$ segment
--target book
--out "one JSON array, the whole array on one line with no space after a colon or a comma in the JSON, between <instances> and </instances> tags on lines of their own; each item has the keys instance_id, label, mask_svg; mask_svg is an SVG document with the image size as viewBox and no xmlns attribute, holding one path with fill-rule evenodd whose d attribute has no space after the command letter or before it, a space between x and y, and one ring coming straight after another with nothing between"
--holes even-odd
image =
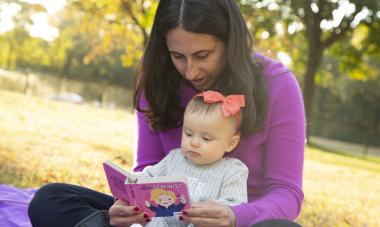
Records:
<instances>
[{"instance_id":1,"label":"book","mask_svg":"<svg viewBox=\"0 0 380 227\"><path fill-rule=\"evenodd\" d=\"M187 209L191 207L189 193L186 178L178 176L148 177L126 171L110 161L105 161L103 165L111 193L118 199L122 199L126 201L131 205L137 206L152 217L158 217L177 216L181 215L183 209Z\"/></svg>"}]
</instances>

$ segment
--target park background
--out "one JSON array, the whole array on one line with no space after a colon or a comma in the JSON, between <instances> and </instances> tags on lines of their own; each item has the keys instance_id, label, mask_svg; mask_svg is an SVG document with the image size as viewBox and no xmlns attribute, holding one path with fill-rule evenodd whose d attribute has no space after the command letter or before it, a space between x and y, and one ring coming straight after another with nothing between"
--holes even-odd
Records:
<instances>
[{"instance_id":1,"label":"park background","mask_svg":"<svg viewBox=\"0 0 380 227\"><path fill-rule=\"evenodd\" d=\"M23 188L36 188L46 183L57 181L78 184L109 193L101 163L106 160L113 160L128 169L132 167L136 130L132 107L135 68L147 42L158 1L140 0L87 0L83 1L67 0L1 0L0 6L0 183ZM308 122L308 143L305 153L304 184L305 199L302 211L297 221L305 226L380 226L380 87L380 3L376 0L286 0L238 0L254 40L255 50L281 61L293 71L302 89Z\"/></svg>"}]
</instances>

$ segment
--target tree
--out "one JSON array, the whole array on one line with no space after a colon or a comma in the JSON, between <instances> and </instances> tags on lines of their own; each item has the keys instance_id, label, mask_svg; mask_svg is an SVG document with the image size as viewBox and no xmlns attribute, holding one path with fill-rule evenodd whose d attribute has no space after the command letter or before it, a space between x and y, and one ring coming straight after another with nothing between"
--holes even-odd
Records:
<instances>
[{"instance_id":1,"label":"tree","mask_svg":"<svg viewBox=\"0 0 380 227\"><path fill-rule=\"evenodd\" d=\"M360 25L365 25L372 29L372 24L376 23L380 20L379 16L380 2L372 0L313 0L290 0L284 1L274 0L270 1L258 0L240 0L241 4L244 9L250 13L260 17L267 15L270 10L270 17L266 17L263 21L268 21L268 25L273 25L273 20L280 24L284 31L283 33L289 40L300 39L298 35L302 35L306 43L305 47L302 51L307 53L306 56L299 56L300 59L293 59L293 61L304 61L305 67L302 80L305 108L309 129L311 125L313 100L315 87L315 77L324 54L326 50L343 38L352 36L352 32L354 28ZM252 29L256 29L257 20L254 19ZM339 18L339 11L343 17ZM273 31L273 27L268 29Z\"/></svg>"},{"instance_id":2,"label":"tree","mask_svg":"<svg viewBox=\"0 0 380 227\"><path fill-rule=\"evenodd\" d=\"M80 12L82 15L80 19L80 31L91 35L90 46L90 50L85 58L85 62L93 62L100 56L119 50L123 48L125 51L121 58L124 66L134 66L141 57L149 36L150 30L154 17L154 13L158 3L157 1L141 0L136 1L122 0L113 1L99 0L93 0L89 1L69 1L68 6L68 10Z\"/></svg>"},{"instance_id":3,"label":"tree","mask_svg":"<svg viewBox=\"0 0 380 227\"><path fill-rule=\"evenodd\" d=\"M360 143L364 145L366 154L370 145L380 145L378 141L380 134L380 123L379 125L380 111L379 101L380 99L380 40L372 37L378 33L378 29L372 29L365 25L359 25L352 31L352 36L343 38L342 41L335 44L327 51L321 63L321 67L316 76L316 104L313 114L315 123L312 131L314 135ZM371 24L375 28L379 26L379 21Z\"/></svg>"},{"instance_id":4,"label":"tree","mask_svg":"<svg viewBox=\"0 0 380 227\"><path fill-rule=\"evenodd\" d=\"M6 10L8 4L14 4L20 7L19 11L12 19L14 23L14 28L12 31L8 31L4 36L7 43L7 47L8 53L4 54L7 58L5 61L5 67L7 68L16 67L14 59L17 57L13 56L18 45L25 40L25 37L29 36L26 31L28 26L32 24L31 16L35 13L46 12L46 10L42 5L38 4L31 4L23 1L17 0L5 0L0 4L4 7L0 7L0 14L2 10Z\"/></svg>"}]
</instances>

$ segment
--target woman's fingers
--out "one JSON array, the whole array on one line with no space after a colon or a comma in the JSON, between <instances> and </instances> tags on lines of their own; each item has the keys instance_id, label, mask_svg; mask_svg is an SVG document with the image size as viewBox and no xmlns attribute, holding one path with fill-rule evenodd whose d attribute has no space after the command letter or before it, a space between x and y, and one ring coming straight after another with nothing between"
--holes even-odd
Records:
<instances>
[{"instance_id":1,"label":"woman's fingers","mask_svg":"<svg viewBox=\"0 0 380 227\"><path fill-rule=\"evenodd\" d=\"M198 227L214 226L228 226L226 222L224 225L223 224L218 222L221 220L213 218L197 217L193 217L183 216L183 221L187 223L191 223L197 226Z\"/></svg>"},{"instance_id":2,"label":"woman's fingers","mask_svg":"<svg viewBox=\"0 0 380 227\"><path fill-rule=\"evenodd\" d=\"M140 223L138 224L144 225L151 221L151 218L147 215L143 213L138 213L140 214L135 214L131 216L118 217L114 217L116 218L110 220L110 224L114 226L129 226L133 224Z\"/></svg>"},{"instance_id":3,"label":"woman's fingers","mask_svg":"<svg viewBox=\"0 0 380 227\"><path fill-rule=\"evenodd\" d=\"M235 226L235 218L234 214L229 206L213 201L207 201L201 203L195 204L189 209L185 210L182 217L184 222L192 223L198 226Z\"/></svg>"},{"instance_id":4,"label":"woman's fingers","mask_svg":"<svg viewBox=\"0 0 380 227\"><path fill-rule=\"evenodd\" d=\"M116 201L114 205L113 204L109 210L109 214L111 217L115 216L130 216L137 213L141 212L139 208L135 206L128 206L126 203L119 200L117 201Z\"/></svg>"},{"instance_id":5,"label":"woman's fingers","mask_svg":"<svg viewBox=\"0 0 380 227\"><path fill-rule=\"evenodd\" d=\"M114 203L109 210L110 222L111 225L118 226L128 226L135 223L145 224L151 220L151 218L148 214L141 211L141 209L135 206L129 206L126 201L120 200L119 200Z\"/></svg>"},{"instance_id":6,"label":"woman's fingers","mask_svg":"<svg viewBox=\"0 0 380 227\"><path fill-rule=\"evenodd\" d=\"M191 209L186 210L186 212L188 216L207 217L229 216L229 207L223 204L212 201L207 201L202 203L194 204Z\"/></svg>"}]
</instances>

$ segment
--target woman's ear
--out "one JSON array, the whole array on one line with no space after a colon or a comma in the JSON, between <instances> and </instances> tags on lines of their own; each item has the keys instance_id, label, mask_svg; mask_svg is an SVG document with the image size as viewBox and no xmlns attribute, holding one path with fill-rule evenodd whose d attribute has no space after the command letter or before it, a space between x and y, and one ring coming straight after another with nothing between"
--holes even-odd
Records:
<instances>
[{"instance_id":1,"label":"woman's ear","mask_svg":"<svg viewBox=\"0 0 380 227\"><path fill-rule=\"evenodd\" d=\"M226 152L231 152L238 144L240 140L240 133L238 133L236 134L230 138L230 139L227 145Z\"/></svg>"}]
</instances>

